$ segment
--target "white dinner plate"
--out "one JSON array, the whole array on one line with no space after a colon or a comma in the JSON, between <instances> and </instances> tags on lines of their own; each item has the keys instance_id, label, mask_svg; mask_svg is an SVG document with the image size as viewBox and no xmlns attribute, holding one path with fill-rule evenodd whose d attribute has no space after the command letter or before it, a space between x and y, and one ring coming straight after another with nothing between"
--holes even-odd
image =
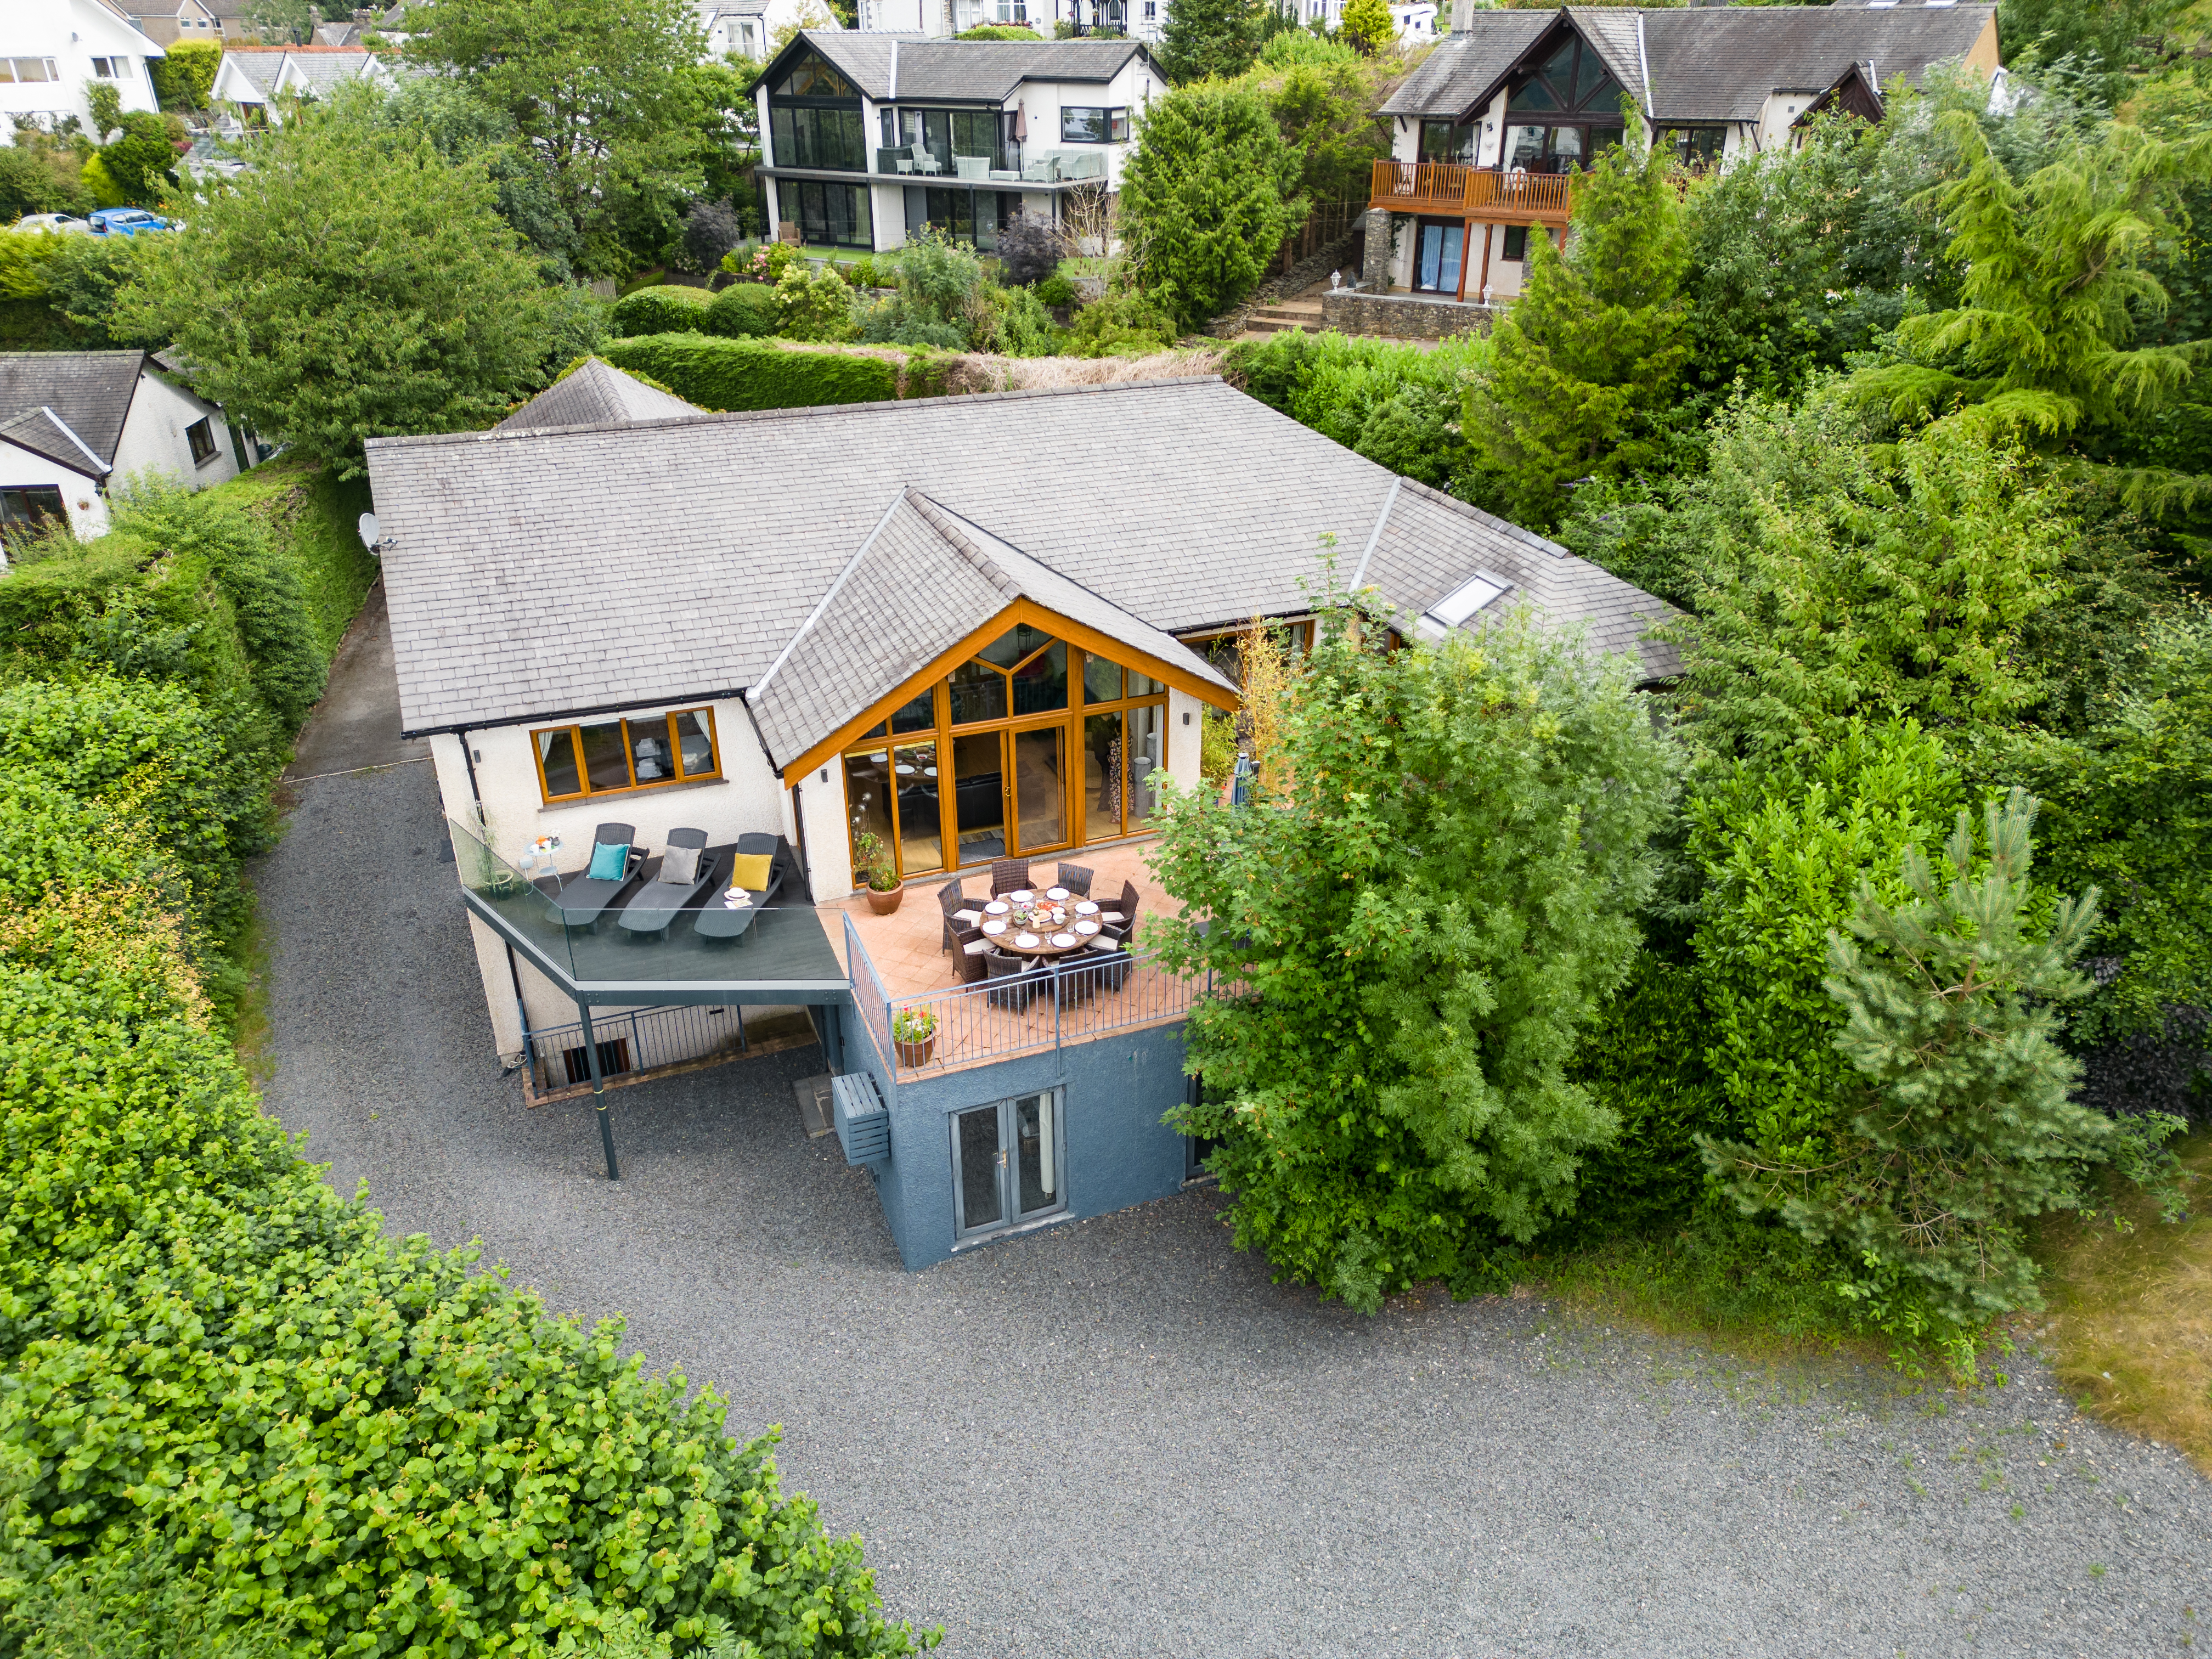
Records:
<instances>
[{"instance_id":1,"label":"white dinner plate","mask_svg":"<svg viewBox=\"0 0 2212 1659\"><path fill-rule=\"evenodd\" d=\"M1090 921L1079 921L1074 924L1073 932L1079 935L1088 936L1097 934L1100 930L1100 923Z\"/></svg>"},{"instance_id":2,"label":"white dinner plate","mask_svg":"<svg viewBox=\"0 0 2212 1659\"><path fill-rule=\"evenodd\" d=\"M1099 912L1099 906L1095 902L1088 901L1080 901L1073 907L1078 915L1097 915Z\"/></svg>"},{"instance_id":3,"label":"white dinner plate","mask_svg":"<svg viewBox=\"0 0 2212 1659\"><path fill-rule=\"evenodd\" d=\"M1060 887L1054 887L1047 890L1045 896L1056 902L1067 899L1070 896L1068 890Z\"/></svg>"},{"instance_id":4,"label":"white dinner plate","mask_svg":"<svg viewBox=\"0 0 2212 1659\"><path fill-rule=\"evenodd\" d=\"M994 900L987 903L985 907L986 915L1002 915L1009 914L1011 907L1004 902Z\"/></svg>"},{"instance_id":5,"label":"white dinner plate","mask_svg":"<svg viewBox=\"0 0 2212 1659\"><path fill-rule=\"evenodd\" d=\"M1025 949L1035 947L1041 942L1037 935L1027 932L1017 934L1013 941L1018 945Z\"/></svg>"},{"instance_id":6,"label":"white dinner plate","mask_svg":"<svg viewBox=\"0 0 2212 1659\"><path fill-rule=\"evenodd\" d=\"M981 930L984 934L994 936L1005 933L1009 924L1002 920L993 919L981 923Z\"/></svg>"},{"instance_id":7,"label":"white dinner plate","mask_svg":"<svg viewBox=\"0 0 2212 1659\"><path fill-rule=\"evenodd\" d=\"M1033 891L1027 890L1020 890L1008 892L1005 896L1012 902L1019 904L1025 904L1033 901L1036 896Z\"/></svg>"},{"instance_id":8,"label":"white dinner plate","mask_svg":"<svg viewBox=\"0 0 2212 1659\"><path fill-rule=\"evenodd\" d=\"M1051 943L1055 946L1063 949L1073 946L1078 941L1075 935L1063 933L1052 936Z\"/></svg>"}]
</instances>

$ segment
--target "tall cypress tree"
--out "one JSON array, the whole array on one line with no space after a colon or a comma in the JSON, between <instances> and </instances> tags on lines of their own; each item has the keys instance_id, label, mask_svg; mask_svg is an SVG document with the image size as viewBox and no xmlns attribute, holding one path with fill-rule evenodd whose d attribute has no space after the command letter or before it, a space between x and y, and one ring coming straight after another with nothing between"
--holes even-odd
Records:
<instances>
[{"instance_id":1,"label":"tall cypress tree","mask_svg":"<svg viewBox=\"0 0 2212 1659\"><path fill-rule=\"evenodd\" d=\"M1209 77L1229 78L1243 73L1254 63L1259 46L1259 0L1174 0L1155 56L1171 83L1180 86Z\"/></svg>"},{"instance_id":2,"label":"tall cypress tree","mask_svg":"<svg viewBox=\"0 0 2212 1659\"><path fill-rule=\"evenodd\" d=\"M1669 406L1687 357L1686 303L1678 293L1688 264L1688 244L1678 196L1665 158L1623 148L1608 151L1577 182L1567 251L1559 254L1541 228L1531 227L1524 290L1494 328L1495 364L1467 394L1462 427L1480 471L1489 474L1485 491L1510 518L1534 528L1548 529L1563 515L1566 485L1590 473L1631 471L1650 454L1650 439Z\"/></svg>"}]
</instances>

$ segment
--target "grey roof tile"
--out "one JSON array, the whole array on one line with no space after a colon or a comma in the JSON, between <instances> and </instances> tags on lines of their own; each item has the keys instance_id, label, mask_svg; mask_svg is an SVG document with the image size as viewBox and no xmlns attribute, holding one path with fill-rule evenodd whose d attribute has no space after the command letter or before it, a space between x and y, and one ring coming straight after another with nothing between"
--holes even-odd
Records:
<instances>
[{"instance_id":1,"label":"grey roof tile","mask_svg":"<svg viewBox=\"0 0 2212 1659\"><path fill-rule=\"evenodd\" d=\"M496 724L582 708L653 705L755 684L788 646L903 491L926 495L870 559L932 558L918 526L976 544L1001 577L1047 606L1136 643L1128 629L1180 632L1305 610L1320 576L1323 536L1334 537L1346 573L1366 540L1393 481L1382 469L1211 377L1047 392L1007 393L569 428L371 440L367 453L377 509L392 544L383 559L405 728ZM1369 574L1392 604L1429 603L1416 580L1494 562L1536 538L1435 495L1445 508L1388 526L1392 550ZM964 577L946 591L868 579L860 586L877 622L833 629L838 650L866 650L885 665L910 660L981 603ZM1659 602L1553 550L1559 621L1595 612L1613 625ZM872 696L794 686L783 742L812 742ZM803 639L776 678L807 678L799 652L832 649ZM1662 647L1644 647L1648 672L1668 672ZM1407 483L1400 499L1434 495Z\"/></svg>"},{"instance_id":2,"label":"grey roof tile","mask_svg":"<svg viewBox=\"0 0 2212 1659\"><path fill-rule=\"evenodd\" d=\"M538 430L572 426L619 424L700 414L703 411L672 393L656 389L595 356L586 358L574 370L501 421L492 429L501 431Z\"/></svg>"},{"instance_id":3,"label":"grey roof tile","mask_svg":"<svg viewBox=\"0 0 2212 1659\"><path fill-rule=\"evenodd\" d=\"M1854 4L1826 6L1733 6L1656 9L1572 7L1553 10L1474 11L1468 33L1448 35L1381 108L1387 115L1462 116L1564 11L1606 58L1622 82L1644 103L1643 71L1648 67L1650 91L1645 112L1658 122L1753 120L1774 91L1825 91L1856 62L1872 62L1879 84L1921 83L1932 65L1965 58L1996 13L1993 5L1871 7Z\"/></svg>"},{"instance_id":4,"label":"grey roof tile","mask_svg":"<svg viewBox=\"0 0 2212 1659\"><path fill-rule=\"evenodd\" d=\"M843 72L871 99L998 101L1012 95L1024 81L1098 82L1109 82L1133 58L1146 52L1142 43L1134 40L1085 39L1034 42L944 40L922 36L808 30L799 37Z\"/></svg>"},{"instance_id":5,"label":"grey roof tile","mask_svg":"<svg viewBox=\"0 0 2212 1659\"><path fill-rule=\"evenodd\" d=\"M0 354L0 422L9 422L47 407L106 465L111 464L137 387L146 354L138 350ZM64 463L82 468L84 457L70 445Z\"/></svg>"}]
</instances>

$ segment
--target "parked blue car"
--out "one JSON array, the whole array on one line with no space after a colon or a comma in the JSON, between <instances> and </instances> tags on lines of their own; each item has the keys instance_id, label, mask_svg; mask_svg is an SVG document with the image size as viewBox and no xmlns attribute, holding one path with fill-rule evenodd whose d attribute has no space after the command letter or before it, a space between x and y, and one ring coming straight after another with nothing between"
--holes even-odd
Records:
<instances>
[{"instance_id":1,"label":"parked blue car","mask_svg":"<svg viewBox=\"0 0 2212 1659\"><path fill-rule=\"evenodd\" d=\"M95 210L88 216L94 234L134 235L142 232L170 230L175 228L168 220L142 209L125 207Z\"/></svg>"}]
</instances>

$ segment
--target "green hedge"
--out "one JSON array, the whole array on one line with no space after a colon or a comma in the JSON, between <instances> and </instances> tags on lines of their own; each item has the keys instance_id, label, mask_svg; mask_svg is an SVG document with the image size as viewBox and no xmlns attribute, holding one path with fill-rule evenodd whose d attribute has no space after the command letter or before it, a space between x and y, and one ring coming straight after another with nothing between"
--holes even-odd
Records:
<instances>
[{"instance_id":1,"label":"green hedge","mask_svg":"<svg viewBox=\"0 0 2212 1659\"><path fill-rule=\"evenodd\" d=\"M617 301L610 312L609 326L617 337L645 336L702 328L711 297L704 289L678 285L657 285L637 289Z\"/></svg>"},{"instance_id":2,"label":"green hedge","mask_svg":"<svg viewBox=\"0 0 2212 1659\"><path fill-rule=\"evenodd\" d=\"M719 410L757 410L889 400L900 396L898 365L878 356L745 339L720 338L696 333L672 333L616 340L602 354L614 366L650 375L672 388L678 396L702 408Z\"/></svg>"},{"instance_id":3,"label":"green hedge","mask_svg":"<svg viewBox=\"0 0 2212 1659\"><path fill-rule=\"evenodd\" d=\"M701 327L708 333L727 337L763 337L776 334L782 313L775 289L765 284L754 283L734 283L715 296L707 308Z\"/></svg>"}]
</instances>

